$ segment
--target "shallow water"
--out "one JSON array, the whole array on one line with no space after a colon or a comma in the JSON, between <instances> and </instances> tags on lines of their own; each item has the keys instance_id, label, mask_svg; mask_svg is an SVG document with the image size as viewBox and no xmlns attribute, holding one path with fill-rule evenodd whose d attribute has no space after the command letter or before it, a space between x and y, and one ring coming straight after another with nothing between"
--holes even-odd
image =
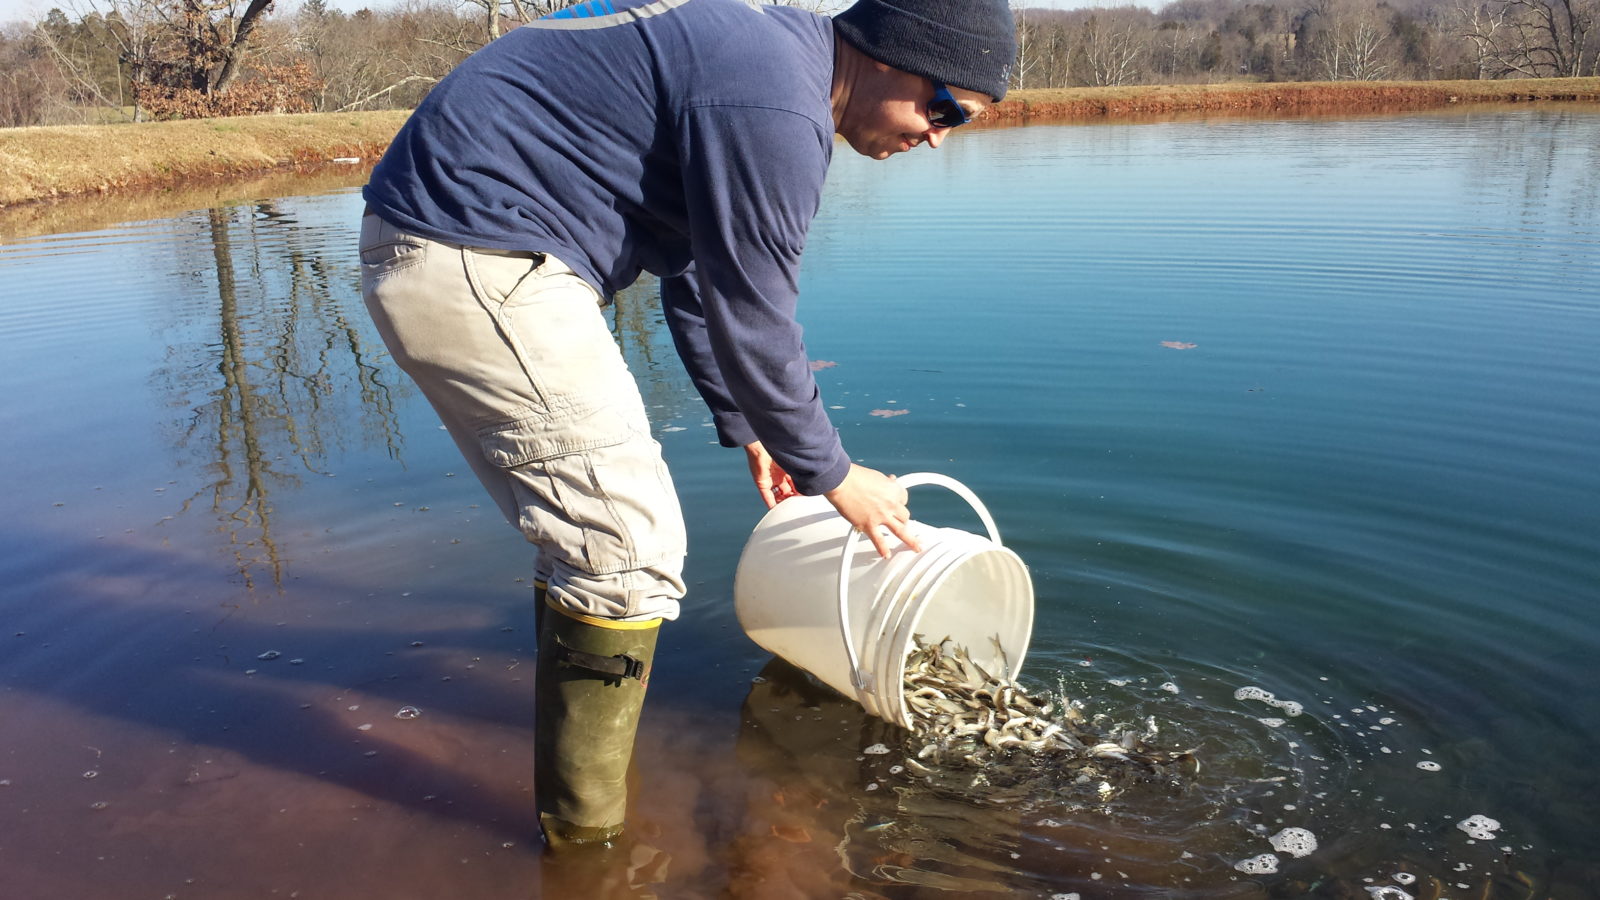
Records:
<instances>
[{"instance_id":1,"label":"shallow water","mask_svg":"<svg viewBox=\"0 0 1600 900\"><path fill-rule=\"evenodd\" d=\"M8 388L0 422L8 491L0 534L0 897L630 897L629 879L670 897L1357 896L1400 879L1413 896L1596 897L1596 780L1600 455L1600 113L1558 106L1463 114L988 129L883 165L839 153L807 256L802 313L820 384L852 455L890 472L941 471L973 487L1033 572L1040 606L1025 682L1066 692L1120 722L1155 717L1165 741L1196 748L1204 767L1187 785L1136 785L1107 801L1069 788L1002 805L926 789L865 748L897 736L749 643L733 620L732 568L760 511L737 452L720 449L665 336L648 282L620 297L613 316L690 514L692 591L682 621L666 629L641 736L632 847L561 868L542 861L531 811L531 556L486 501L424 402L389 362L361 308L353 246L361 200L349 185L48 233L18 226L0 248L0 374ZM1310 829L1319 849L1261 876L1237 871L1285 827ZM924 521L961 524L959 508L918 491L912 509ZM1495 840L1474 840L1456 824L1478 813L1502 824Z\"/></svg>"}]
</instances>

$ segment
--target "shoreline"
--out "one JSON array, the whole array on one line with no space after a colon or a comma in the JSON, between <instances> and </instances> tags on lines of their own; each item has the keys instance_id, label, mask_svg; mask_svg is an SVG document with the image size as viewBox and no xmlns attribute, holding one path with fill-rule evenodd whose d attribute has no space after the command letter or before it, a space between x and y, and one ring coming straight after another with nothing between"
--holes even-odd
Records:
<instances>
[{"instance_id":1,"label":"shoreline","mask_svg":"<svg viewBox=\"0 0 1600 900\"><path fill-rule=\"evenodd\" d=\"M1445 108L1462 105L1544 102L1600 102L1600 78L1582 78L1499 81L1365 82L1283 82L1018 90L996 105L985 118L986 122L1111 120L1181 112L1258 113L1286 112L1301 113L1377 113Z\"/></svg>"},{"instance_id":2,"label":"shoreline","mask_svg":"<svg viewBox=\"0 0 1600 900\"><path fill-rule=\"evenodd\" d=\"M361 169L377 160L410 112L405 109L367 112L280 115L95 126L58 126L0 129L0 210L47 203L59 199L195 187L273 173L312 174L335 168ZM1105 122L1186 113L1240 114L1401 112L1474 104L1600 102L1600 78L1500 81L1376 82L1293 82L1018 90L996 105L979 123L1005 125L1047 122Z\"/></svg>"}]
</instances>

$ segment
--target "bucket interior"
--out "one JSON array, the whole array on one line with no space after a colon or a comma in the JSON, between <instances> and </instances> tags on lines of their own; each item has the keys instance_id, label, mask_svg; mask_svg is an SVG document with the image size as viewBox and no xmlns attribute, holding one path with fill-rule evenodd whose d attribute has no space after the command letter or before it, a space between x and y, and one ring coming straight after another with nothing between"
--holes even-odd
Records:
<instances>
[{"instance_id":1,"label":"bucket interior","mask_svg":"<svg viewBox=\"0 0 1600 900\"><path fill-rule=\"evenodd\" d=\"M1020 671L1031 636L1033 613L1033 588L1025 566L1013 551L974 537L962 548L954 548L920 569L909 570L888 592L888 607L873 664L880 677L874 681L879 715L909 728L910 721L902 690L905 659L914 647L914 634L933 644L947 637L966 648L972 660L997 677L1014 678Z\"/></svg>"}]
</instances>

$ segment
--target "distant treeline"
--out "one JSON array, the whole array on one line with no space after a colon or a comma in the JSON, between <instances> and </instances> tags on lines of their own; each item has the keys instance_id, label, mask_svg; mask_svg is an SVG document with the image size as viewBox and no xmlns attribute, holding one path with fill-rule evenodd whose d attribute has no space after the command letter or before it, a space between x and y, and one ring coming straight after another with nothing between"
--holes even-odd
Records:
<instances>
[{"instance_id":1,"label":"distant treeline","mask_svg":"<svg viewBox=\"0 0 1600 900\"><path fill-rule=\"evenodd\" d=\"M1155 11L1137 7L1069 11L1018 10L1019 50L1012 83L1025 88L1264 81L1408 80L1573 77L1600 75L1600 0L1242 0L1176 0Z\"/></svg>"},{"instance_id":2,"label":"distant treeline","mask_svg":"<svg viewBox=\"0 0 1600 900\"><path fill-rule=\"evenodd\" d=\"M307 0L292 13L274 13L272 0L73 0L37 21L0 25L0 127L285 112L409 108L468 54L519 24L571 4L570 0L402 0L397 5L348 13L330 8L324 0ZM1020 45L1011 82L1021 88L1267 81L1490 79L1600 75L1600 0L1177 0L1155 11L1135 6L1067 11L1015 7ZM825 13L840 5L829 0L788 0Z\"/></svg>"}]
</instances>

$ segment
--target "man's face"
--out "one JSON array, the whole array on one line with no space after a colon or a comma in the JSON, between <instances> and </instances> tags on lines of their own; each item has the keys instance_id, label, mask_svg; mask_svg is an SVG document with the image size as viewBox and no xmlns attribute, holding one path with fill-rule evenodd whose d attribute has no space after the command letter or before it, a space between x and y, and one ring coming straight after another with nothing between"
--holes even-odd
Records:
<instances>
[{"instance_id":1,"label":"man's face","mask_svg":"<svg viewBox=\"0 0 1600 900\"><path fill-rule=\"evenodd\" d=\"M888 67L883 65L871 81L870 96L859 98L866 101L856 108L861 112L855 119L842 122L839 131L856 152L880 160L923 144L937 148L950 129L934 127L928 117L928 103L933 99L936 87L929 79ZM948 89L971 117L977 115L984 107L987 99L984 95L950 85Z\"/></svg>"}]
</instances>

